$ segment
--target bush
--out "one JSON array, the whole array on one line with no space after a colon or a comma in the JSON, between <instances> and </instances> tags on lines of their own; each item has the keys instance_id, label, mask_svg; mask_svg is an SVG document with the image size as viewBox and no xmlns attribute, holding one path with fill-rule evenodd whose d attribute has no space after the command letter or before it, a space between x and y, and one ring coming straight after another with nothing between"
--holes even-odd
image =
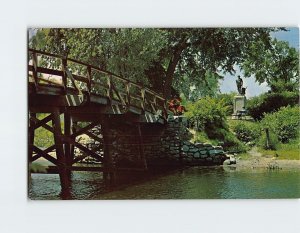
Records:
<instances>
[{"instance_id":1,"label":"bush","mask_svg":"<svg viewBox=\"0 0 300 233\"><path fill-rule=\"evenodd\" d=\"M222 128L224 129L228 129L228 126L226 122L226 117L227 107L224 105L224 101L215 99L213 98L207 97L199 100L194 103L190 103L187 107L188 111L185 114L189 121L192 125L196 126L197 130L204 130L208 136L208 137L212 137L216 129Z\"/></svg>"},{"instance_id":2,"label":"bush","mask_svg":"<svg viewBox=\"0 0 300 233\"><path fill-rule=\"evenodd\" d=\"M227 123L227 116L226 118L228 108L225 103L223 99L219 99L207 97L202 99L201 99L194 103L188 105L188 112L184 114L186 115L190 122L196 126L197 131L201 131L201 134L197 136L201 139L205 136L210 140L221 142L223 142L223 146L225 150L234 151L246 151L246 146L241 142L237 139L233 133L229 131L229 127Z\"/></svg>"},{"instance_id":3,"label":"bush","mask_svg":"<svg viewBox=\"0 0 300 233\"><path fill-rule=\"evenodd\" d=\"M225 105L227 109L226 110L226 114L228 115L232 115L233 113L233 104L234 96L238 94L234 92L230 92L232 93L225 93L219 94L218 93L217 98L220 102L222 100L224 103L224 107Z\"/></svg>"},{"instance_id":4,"label":"bush","mask_svg":"<svg viewBox=\"0 0 300 233\"><path fill-rule=\"evenodd\" d=\"M274 112L278 110L282 107L289 106L287 105L294 106L299 104L299 93L297 92L291 92L285 91L287 92L277 93L266 93L256 97L251 98L247 103L247 108L248 114L254 118L256 120L258 120L262 119L264 114Z\"/></svg>"},{"instance_id":5,"label":"bush","mask_svg":"<svg viewBox=\"0 0 300 233\"><path fill-rule=\"evenodd\" d=\"M232 129L236 136L239 140L245 143L254 143L259 138L260 134L260 128L258 123L246 121L234 121L236 122L232 123Z\"/></svg>"},{"instance_id":6,"label":"bush","mask_svg":"<svg viewBox=\"0 0 300 233\"><path fill-rule=\"evenodd\" d=\"M249 149L248 146L247 146L239 140L237 138L232 132L228 131L224 134L224 144L223 146L226 151L237 153L245 152Z\"/></svg>"},{"instance_id":7,"label":"bush","mask_svg":"<svg viewBox=\"0 0 300 233\"><path fill-rule=\"evenodd\" d=\"M291 140L299 137L300 124L299 123L299 107L293 107L287 106L289 107L285 107L281 108L278 112L266 114L265 113L264 118L261 122L261 128L269 128L270 131L275 133L277 136L277 138L280 142L285 143L289 142Z\"/></svg>"}]
</instances>

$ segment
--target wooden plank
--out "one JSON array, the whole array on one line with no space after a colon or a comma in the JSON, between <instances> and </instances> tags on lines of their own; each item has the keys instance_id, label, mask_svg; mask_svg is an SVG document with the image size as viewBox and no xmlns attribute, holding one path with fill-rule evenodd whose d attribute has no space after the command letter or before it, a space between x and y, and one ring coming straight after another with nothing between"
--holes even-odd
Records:
<instances>
[{"instance_id":1,"label":"wooden plank","mask_svg":"<svg viewBox=\"0 0 300 233\"><path fill-rule=\"evenodd\" d=\"M138 144L139 149L140 159L142 163L143 168L146 169L147 169L147 163L144 151L143 144L143 139L141 129L141 125L139 124L137 124L138 132L138 138L139 146Z\"/></svg>"},{"instance_id":2,"label":"wooden plank","mask_svg":"<svg viewBox=\"0 0 300 233\"><path fill-rule=\"evenodd\" d=\"M39 148L33 145L33 151L34 151L42 157L56 165L60 164L59 163L59 161L51 156L47 153Z\"/></svg>"},{"instance_id":3,"label":"wooden plank","mask_svg":"<svg viewBox=\"0 0 300 233\"><path fill-rule=\"evenodd\" d=\"M65 92L67 88L67 73L66 75L67 60L64 58L62 58L62 79Z\"/></svg>"},{"instance_id":4,"label":"wooden plank","mask_svg":"<svg viewBox=\"0 0 300 233\"><path fill-rule=\"evenodd\" d=\"M145 89L141 89L141 107L144 111L145 109Z\"/></svg>"},{"instance_id":5,"label":"wooden plank","mask_svg":"<svg viewBox=\"0 0 300 233\"><path fill-rule=\"evenodd\" d=\"M110 75L117 79L118 79L124 82L130 83L140 89L145 88L145 89L147 92L157 96L157 98L158 98L165 101L165 99L160 95L154 91L139 84L123 77L117 75L105 70L103 70L98 67L90 65L74 59L68 58L65 60L80 64L81 65L89 67L92 69L107 75ZM62 56L56 55L41 51L30 49L28 49L30 52L39 54L43 54L48 56L53 57L64 59Z\"/></svg>"},{"instance_id":6,"label":"wooden plank","mask_svg":"<svg viewBox=\"0 0 300 233\"><path fill-rule=\"evenodd\" d=\"M67 67L66 70L67 71L65 71L67 75L67 76L71 81L76 90L78 91L79 95L82 95L82 91L81 90L76 83L74 78L72 74L68 69Z\"/></svg>"},{"instance_id":7,"label":"wooden plank","mask_svg":"<svg viewBox=\"0 0 300 233\"><path fill-rule=\"evenodd\" d=\"M41 126L53 133L55 138L55 142L57 155L57 157L59 153L63 158L61 158L60 162L64 164L71 161L66 158L70 158L70 154L68 150L68 153L69 157L67 157L67 156L62 149L62 145L65 144L70 145L70 144L74 145L89 155L96 159L100 161L102 161L102 157L78 143L74 140L76 136L86 133L86 131L92 128L96 125L100 123L98 122L94 122L89 125L75 132L71 135L67 136L68 135L63 135L60 133L58 133L62 131L57 131L60 129L60 125L57 130L56 128L55 130L55 126L52 127L46 124L45 124ZM52 117L56 117L58 116L54 116L54 112ZM34 119L35 121L38 119Z\"/></svg>"},{"instance_id":8,"label":"wooden plank","mask_svg":"<svg viewBox=\"0 0 300 233\"><path fill-rule=\"evenodd\" d=\"M37 59L37 55L36 53L32 53L32 54L33 70L32 70L34 81L35 86L37 89L38 85L38 81L37 68L37 63L38 63Z\"/></svg>"},{"instance_id":9,"label":"wooden plank","mask_svg":"<svg viewBox=\"0 0 300 233\"><path fill-rule=\"evenodd\" d=\"M61 124L60 119L60 113L58 108L53 111L53 120L52 120L54 132L54 141L55 143L57 160L58 160L60 182L61 182L62 193L70 191L69 190L71 179L71 171L67 168L68 162L66 156L64 152L62 136Z\"/></svg>"},{"instance_id":10,"label":"wooden plank","mask_svg":"<svg viewBox=\"0 0 300 233\"><path fill-rule=\"evenodd\" d=\"M76 122L72 116L72 120L71 129L72 135L75 131L76 133L77 120ZM75 147L72 143L71 146L71 151L70 153L72 164L75 156Z\"/></svg>"},{"instance_id":11,"label":"wooden plank","mask_svg":"<svg viewBox=\"0 0 300 233\"><path fill-rule=\"evenodd\" d=\"M116 93L117 96L119 101L122 101L120 102L124 105L126 105L126 103L124 99L119 93L119 92L116 88L112 82L111 84L112 88L112 92L113 90L115 94Z\"/></svg>"},{"instance_id":12,"label":"wooden plank","mask_svg":"<svg viewBox=\"0 0 300 233\"><path fill-rule=\"evenodd\" d=\"M104 147L104 160L103 162L104 168L108 169L112 169L114 167L113 165L112 156L111 154L109 145L111 144L109 131L110 123L109 118L110 117L106 116L101 123L101 127L103 135ZM107 180L109 176L111 180L112 181L113 181L115 177L115 173L105 172L103 174L105 180Z\"/></svg>"},{"instance_id":13,"label":"wooden plank","mask_svg":"<svg viewBox=\"0 0 300 233\"><path fill-rule=\"evenodd\" d=\"M90 156L101 162L103 161L103 158L94 152L83 146L81 144L70 138L64 137L64 141L66 141L70 143L71 144L75 145L76 147Z\"/></svg>"},{"instance_id":14,"label":"wooden plank","mask_svg":"<svg viewBox=\"0 0 300 233\"><path fill-rule=\"evenodd\" d=\"M86 134L87 135L96 141L101 142L103 141L103 138L99 138L99 137L87 131L83 134ZM78 130L83 129L77 125L76 124L75 129Z\"/></svg>"},{"instance_id":15,"label":"wooden plank","mask_svg":"<svg viewBox=\"0 0 300 233\"><path fill-rule=\"evenodd\" d=\"M50 121L51 121L53 116L51 115L53 114L50 114L44 118L41 120L40 120L35 116L37 115L33 115L30 120L32 120L30 121L34 124L30 125L30 128L36 129L40 127L45 124L46 124Z\"/></svg>"},{"instance_id":16,"label":"wooden plank","mask_svg":"<svg viewBox=\"0 0 300 233\"><path fill-rule=\"evenodd\" d=\"M83 134L87 131L93 128L97 125L100 124L100 120L96 121L95 121L88 125L84 127L79 130L78 130L71 135L71 137L75 139L75 137L79 136L79 135Z\"/></svg>"},{"instance_id":17,"label":"wooden plank","mask_svg":"<svg viewBox=\"0 0 300 233\"><path fill-rule=\"evenodd\" d=\"M53 132L54 136L55 145L56 149L56 154L58 161L62 164L66 165L66 160L63 148L62 133L61 128L60 117L60 113L58 109L57 108L54 112L53 110L52 119L52 123L53 127L51 127L47 125L43 125L44 128L52 132Z\"/></svg>"},{"instance_id":18,"label":"wooden plank","mask_svg":"<svg viewBox=\"0 0 300 233\"><path fill-rule=\"evenodd\" d=\"M43 150L45 154L46 152L47 154L55 149L55 145L53 145L47 148L48 149ZM32 161L34 161L43 156L41 155L43 154L35 154L37 155L33 156Z\"/></svg>"},{"instance_id":19,"label":"wooden plank","mask_svg":"<svg viewBox=\"0 0 300 233\"><path fill-rule=\"evenodd\" d=\"M39 74L40 73L52 75L58 76L62 77L63 75L63 71L59 70L52 69L43 67L38 67L37 65L36 70ZM28 65L28 71L32 71L33 73L34 69L34 66L32 65Z\"/></svg>"},{"instance_id":20,"label":"wooden plank","mask_svg":"<svg viewBox=\"0 0 300 233\"><path fill-rule=\"evenodd\" d=\"M87 82L89 97L91 93L92 76L91 67L89 66L87 66L87 70L88 84Z\"/></svg>"},{"instance_id":21,"label":"wooden plank","mask_svg":"<svg viewBox=\"0 0 300 233\"><path fill-rule=\"evenodd\" d=\"M64 73L62 70L51 69L49 68L41 67L37 67L36 69L37 73L47 74L57 76L63 77ZM72 74L74 79L79 81L87 83L89 82L88 78L80 75ZM28 71L34 71L34 66L32 65L28 65ZM55 84L63 86L63 83L55 83ZM52 83L51 81L40 78L39 79L41 80L48 81Z\"/></svg>"},{"instance_id":22,"label":"wooden plank","mask_svg":"<svg viewBox=\"0 0 300 233\"><path fill-rule=\"evenodd\" d=\"M66 137L70 137L71 133L71 119L70 114L66 111L64 114L64 134ZM71 147L70 143L66 142L65 141L64 146L65 153L67 164L70 165L72 164Z\"/></svg>"},{"instance_id":23,"label":"wooden plank","mask_svg":"<svg viewBox=\"0 0 300 233\"><path fill-rule=\"evenodd\" d=\"M36 117L36 113L34 113L30 112L29 117L30 117L29 121L28 138L28 162L32 162L33 161L32 158L33 149L35 134L35 129L33 124L32 123L31 118L35 118Z\"/></svg>"},{"instance_id":24,"label":"wooden plank","mask_svg":"<svg viewBox=\"0 0 300 233\"><path fill-rule=\"evenodd\" d=\"M126 89L127 99L127 103L129 107L131 103L130 90L130 82L127 82L126 85Z\"/></svg>"}]
</instances>

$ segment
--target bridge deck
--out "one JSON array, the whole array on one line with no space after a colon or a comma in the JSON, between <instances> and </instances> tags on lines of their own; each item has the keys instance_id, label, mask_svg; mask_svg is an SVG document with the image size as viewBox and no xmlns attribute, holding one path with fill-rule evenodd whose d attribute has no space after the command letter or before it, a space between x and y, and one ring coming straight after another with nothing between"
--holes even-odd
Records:
<instances>
[{"instance_id":1,"label":"bridge deck","mask_svg":"<svg viewBox=\"0 0 300 233\"><path fill-rule=\"evenodd\" d=\"M153 91L141 85L109 72L82 62L35 50L29 49L29 66L28 64L29 80L28 90L29 96L29 108L36 109L40 107L45 109L46 106L63 107L72 107L93 106L97 110L96 105L99 105L99 110L101 114L124 114L128 112L144 116L140 119L144 119L147 122L158 122L163 123L167 116L167 112L165 99L161 96Z\"/></svg>"},{"instance_id":2,"label":"bridge deck","mask_svg":"<svg viewBox=\"0 0 300 233\"><path fill-rule=\"evenodd\" d=\"M142 85L99 68L76 60L35 50L28 49L28 104L29 108L28 151L28 161L32 162L42 157L56 166L49 170L59 172L62 190L67 190L70 185L70 171L82 169L103 172L104 178L114 179L114 171L119 170L114 165L111 153L109 132L112 121L126 124L130 124L136 129L139 145L137 150L138 154L137 161L140 167L134 169L147 170L147 164L142 145L143 140L140 127L141 124L165 124L167 117L166 101L163 97ZM35 130L41 127L52 133L54 138L54 144L46 149L39 148L34 144ZM90 149L79 142L76 138L84 133L102 144L101 150ZM98 168L92 167L78 168L75 164L88 157L92 157L102 165ZM101 125L101 136L95 134L89 130ZM43 119L39 119L37 113L48 113ZM82 155L75 155L74 151L75 147L81 151ZM85 122L83 127L76 123Z\"/></svg>"}]
</instances>

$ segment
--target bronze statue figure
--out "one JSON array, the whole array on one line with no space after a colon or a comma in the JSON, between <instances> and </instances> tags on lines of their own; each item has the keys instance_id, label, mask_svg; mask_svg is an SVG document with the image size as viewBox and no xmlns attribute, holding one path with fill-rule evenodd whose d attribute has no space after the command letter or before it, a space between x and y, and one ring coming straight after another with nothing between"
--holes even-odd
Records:
<instances>
[{"instance_id":1,"label":"bronze statue figure","mask_svg":"<svg viewBox=\"0 0 300 233\"><path fill-rule=\"evenodd\" d=\"M238 79L236 80L237 90L238 88L238 93L241 95L245 94L245 92L244 94L242 89L243 85L243 81L241 77L239 76L241 75L238 75Z\"/></svg>"}]
</instances>

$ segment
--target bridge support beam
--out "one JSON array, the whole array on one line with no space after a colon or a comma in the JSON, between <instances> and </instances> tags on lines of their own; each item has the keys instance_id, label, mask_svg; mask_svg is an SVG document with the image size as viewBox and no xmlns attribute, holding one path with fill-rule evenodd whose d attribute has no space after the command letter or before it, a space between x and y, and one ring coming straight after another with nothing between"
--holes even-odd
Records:
<instances>
[{"instance_id":1,"label":"bridge support beam","mask_svg":"<svg viewBox=\"0 0 300 233\"><path fill-rule=\"evenodd\" d=\"M71 133L71 119L70 114L66 111L64 114L64 134L66 137L70 137ZM64 150L67 163L68 166L72 165L73 157L72 159L71 148L71 144L69 142L65 141L64 144Z\"/></svg>"},{"instance_id":2,"label":"bridge support beam","mask_svg":"<svg viewBox=\"0 0 300 233\"><path fill-rule=\"evenodd\" d=\"M110 183L114 183L115 181L115 173L113 164L112 155L110 149L111 142L110 138L109 127L110 127L109 120L109 116L105 116L102 121L101 125L101 129L103 134L104 148L104 168L103 177L106 182L109 181Z\"/></svg>"},{"instance_id":3,"label":"bridge support beam","mask_svg":"<svg viewBox=\"0 0 300 233\"><path fill-rule=\"evenodd\" d=\"M54 132L54 139L56 150L56 154L58 163L58 167L61 185L61 192L62 198L66 198L70 197L71 179L71 171L68 167L68 160L66 154L64 150L64 143L62 139L62 133L60 117L60 112L58 108L56 108L53 112L52 116L52 120Z\"/></svg>"},{"instance_id":4,"label":"bridge support beam","mask_svg":"<svg viewBox=\"0 0 300 233\"><path fill-rule=\"evenodd\" d=\"M34 138L35 130L33 122L31 122L31 118L36 118L36 113L31 113L30 111L29 117L29 121L28 138L28 161L29 163L32 162L33 148L34 142Z\"/></svg>"},{"instance_id":5,"label":"bridge support beam","mask_svg":"<svg viewBox=\"0 0 300 233\"><path fill-rule=\"evenodd\" d=\"M142 167L146 170L147 170L147 164L145 155L143 145L143 139L141 129L141 124L137 124L138 134L138 140L139 144L138 142L139 152L140 158L139 159L141 162Z\"/></svg>"}]
</instances>

